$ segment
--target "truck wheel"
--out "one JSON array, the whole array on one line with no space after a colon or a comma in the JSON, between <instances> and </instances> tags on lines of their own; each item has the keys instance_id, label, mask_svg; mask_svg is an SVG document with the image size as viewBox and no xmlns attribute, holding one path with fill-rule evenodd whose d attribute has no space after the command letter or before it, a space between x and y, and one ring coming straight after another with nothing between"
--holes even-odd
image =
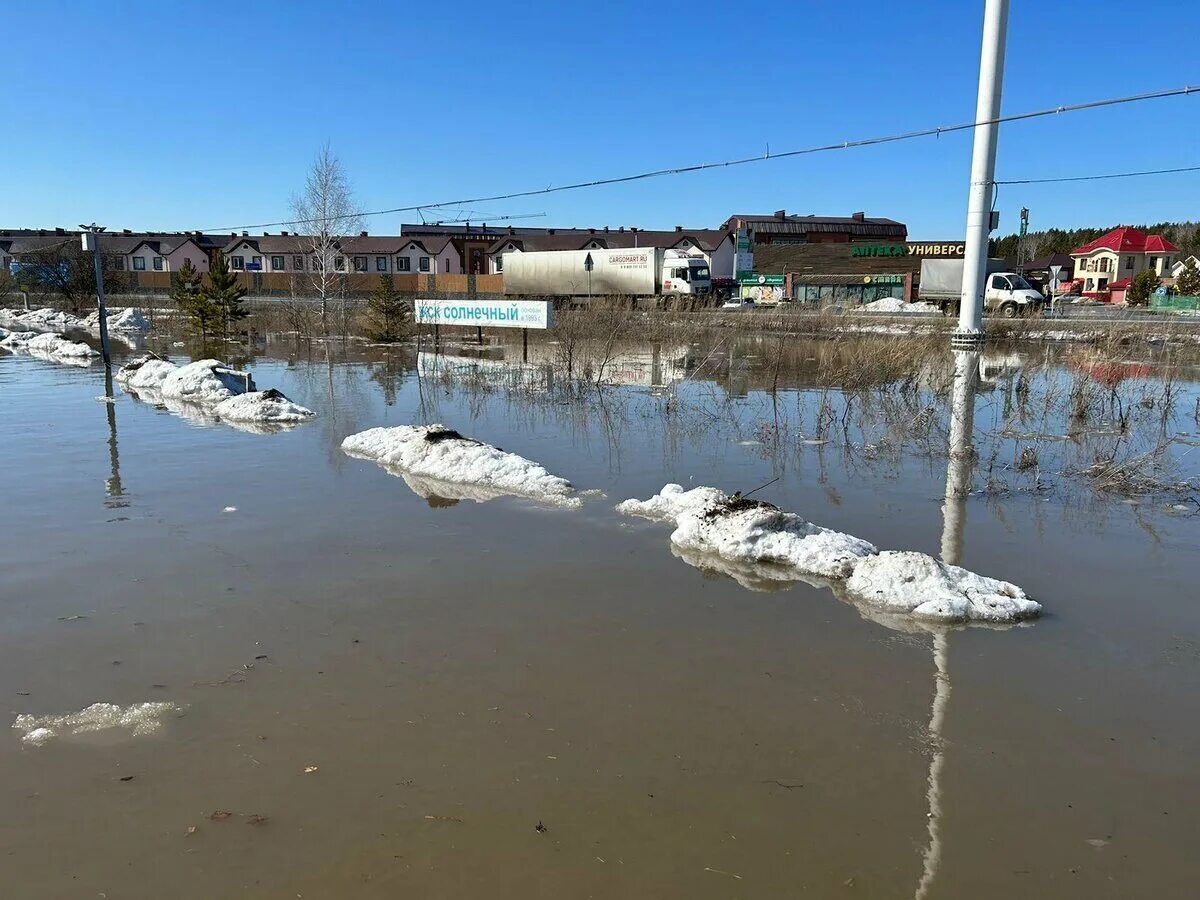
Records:
<instances>
[{"instance_id":1,"label":"truck wheel","mask_svg":"<svg viewBox=\"0 0 1200 900\"><path fill-rule=\"evenodd\" d=\"M1001 306L1000 311L1002 317L1009 319L1016 318L1018 311L1016 304L1011 302L1006 302Z\"/></svg>"}]
</instances>

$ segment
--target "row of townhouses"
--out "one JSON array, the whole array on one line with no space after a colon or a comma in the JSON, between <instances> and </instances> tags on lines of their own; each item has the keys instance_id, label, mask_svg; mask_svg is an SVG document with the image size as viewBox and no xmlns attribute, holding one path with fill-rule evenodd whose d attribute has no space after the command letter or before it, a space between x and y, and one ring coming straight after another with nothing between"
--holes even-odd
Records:
<instances>
[{"instance_id":1,"label":"row of townhouses","mask_svg":"<svg viewBox=\"0 0 1200 900\"><path fill-rule=\"evenodd\" d=\"M547 228L470 226L421 223L403 224L397 237L372 235L367 232L340 238L331 265L335 270L353 274L454 274L503 275L504 254L534 251L614 249L649 247L678 250L705 257L715 277L733 276L739 228L757 245L827 243L906 238L906 226L891 219L867 218L863 212L844 217L798 216L779 210L772 214L732 216L716 228L647 230L636 227ZM103 234L102 246L115 268L137 272L177 272L187 260L203 273L217 251L223 253L234 271L296 274L317 271L322 267L310 237L287 232L259 234L153 233L122 231ZM26 230L0 230L0 262L7 271L23 257L72 238L78 233L66 229Z\"/></svg>"}]
</instances>

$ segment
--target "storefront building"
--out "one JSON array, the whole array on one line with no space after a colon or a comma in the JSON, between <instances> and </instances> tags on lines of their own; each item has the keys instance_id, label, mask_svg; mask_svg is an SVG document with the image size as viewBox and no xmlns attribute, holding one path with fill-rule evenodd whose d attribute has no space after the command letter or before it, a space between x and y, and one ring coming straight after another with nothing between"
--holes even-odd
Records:
<instances>
[{"instance_id":1,"label":"storefront building","mask_svg":"<svg viewBox=\"0 0 1200 900\"><path fill-rule=\"evenodd\" d=\"M905 241L901 242L853 241L841 243L791 244L760 245L755 248L755 270L756 274L784 276L786 297L794 302L815 305L857 305L885 298L894 298L910 301L917 297L922 262L926 259L962 259L965 254L965 242L935 242Z\"/></svg>"}]
</instances>

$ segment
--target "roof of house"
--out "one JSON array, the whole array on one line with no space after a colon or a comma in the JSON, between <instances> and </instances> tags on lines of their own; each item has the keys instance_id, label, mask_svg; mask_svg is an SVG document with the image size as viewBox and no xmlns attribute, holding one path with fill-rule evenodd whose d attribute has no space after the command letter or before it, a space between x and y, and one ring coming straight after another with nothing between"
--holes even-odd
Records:
<instances>
[{"instance_id":1,"label":"roof of house","mask_svg":"<svg viewBox=\"0 0 1200 900\"><path fill-rule=\"evenodd\" d=\"M567 250L581 250L593 244L608 249L620 249L640 247L674 248L686 241L700 250L706 252L712 252L732 237L728 231L714 229L676 230L664 231L579 229L551 230L542 234L520 234L506 235L489 245L487 253L495 254L511 243L523 251Z\"/></svg>"},{"instance_id":2,"label":"roof of house","mask_svg":"<svg viewBox=\"0 0 1200 900\"><path fill-rule=\"evenodd\" d=\"M883 236L904 239L907 235L907 226L889 218L867 217L862 212L846 217L788 215L784 209L771 214L735 214L722 223L722 228L733 229L738 221L751 225L756 232L776 234L843 233L859 236Z\"/></svg>"},{"instance_id":3,"label":"roof of house","mask_svg":"<svg viewBox=\"0 0 1200 900\"><path fill-rule=\"evenodd\" d=\"M1098 250L1105 249L1116 252L1175 252L1179 249L1160 235L1149 235L1138 229L1127 226L1120 226L1102 236L1071 251L1072 256L1089 254Z\"/></svg>"}]
</instances>

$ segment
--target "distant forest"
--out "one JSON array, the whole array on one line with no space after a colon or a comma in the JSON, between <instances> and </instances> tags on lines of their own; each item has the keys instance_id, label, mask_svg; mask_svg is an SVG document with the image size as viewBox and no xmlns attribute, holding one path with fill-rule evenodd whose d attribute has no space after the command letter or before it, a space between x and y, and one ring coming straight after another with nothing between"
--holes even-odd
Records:
<instances>
[{"instance_id":1,"label":"distant forest","mask_svg":"<svg viewBox=\"0 0 1200 900\"><path fill-rule=\"evenodd\" d=\"M1113 225L1099 228L1084 228L1068 230L1053 228L1043 231L1031 231L1027 233L1025 256L1027 262L1052 253L1066 253L1120 226ZM1200 256L1200 222L1162 222L1154 224L1132 226L1149 234L1160 234L1173 244L1180 248L1180 256L1184 258L1190 255ZM1013 260L1017 260L1019 236L1014 233L992 241L991 256Z\"/></svg>"}]
</instances>

